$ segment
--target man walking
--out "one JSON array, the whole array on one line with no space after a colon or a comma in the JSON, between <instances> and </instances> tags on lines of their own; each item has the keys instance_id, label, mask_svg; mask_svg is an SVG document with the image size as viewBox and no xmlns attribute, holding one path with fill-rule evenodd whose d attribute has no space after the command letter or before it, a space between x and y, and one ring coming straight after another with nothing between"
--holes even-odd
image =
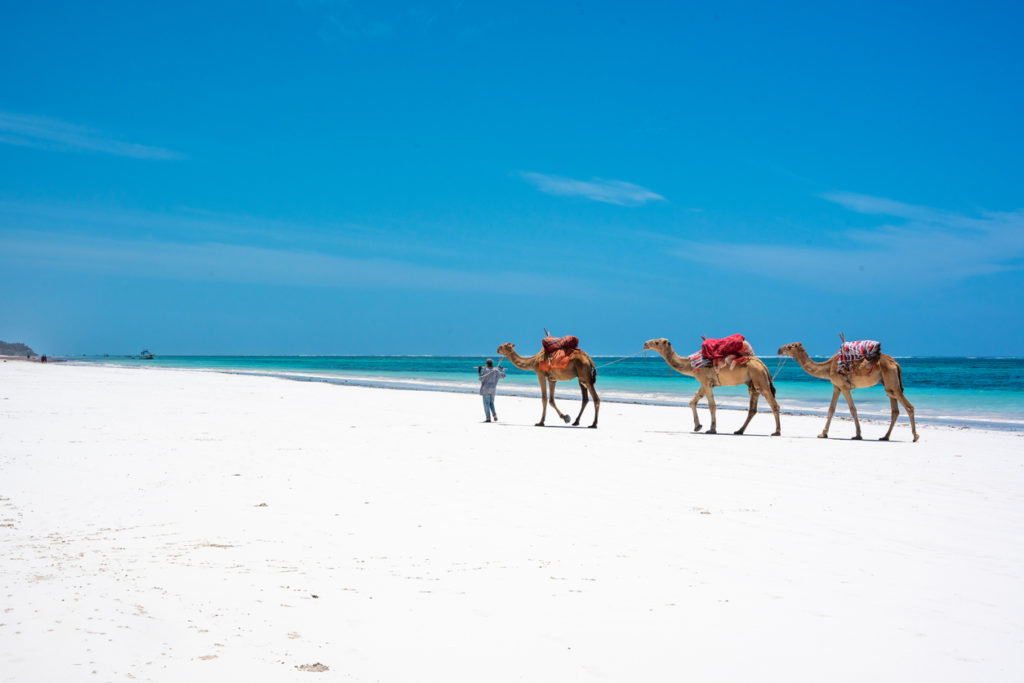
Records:
<instances>
[{"instance_id":1,"label":"man walking","mask_svg":"<svg viewBox=\"0 0 1024 683\"><path fill-rule=\"evenodd\" d=\"M482 396L485 412L486 422L498 421L494 405L494 401L497 385L499 380L505 378L505 371L500 367L494 368L492 359L486 359L486 367L477 367L479 379L481 383L480 392Z\"/></svg>"}]
</instances>

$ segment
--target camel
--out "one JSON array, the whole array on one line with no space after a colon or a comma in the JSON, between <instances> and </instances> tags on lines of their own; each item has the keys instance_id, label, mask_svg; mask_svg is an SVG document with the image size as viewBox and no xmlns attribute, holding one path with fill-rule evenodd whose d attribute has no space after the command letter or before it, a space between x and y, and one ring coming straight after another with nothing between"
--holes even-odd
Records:
<instances>
[{"instance_id":1,"label":"camel","mask_svg":"<svg viewBox=\"0 0 1024 683\"><path fill-rule=\"evenodd\" d=\"M540 369L539 364L544 358L543 350L532 357L523 357L516 352L512 343L505 343L497 348L497 353L507 357L512 364L521 369L536 372L540 384L543 409L541 419L535 426L544 426L548 402L564 422L569 423L569 416L564 414L557 408L554 398L556 382L575 379L579 380L582 396L582 406L572 425L578 426L584 410L588 403L588 390L593 398L595 415L593 422L588 428L597 428L600 400L595 388L597 373L593 360L583 351L577 350L571 358L568 367L564 369L551 368L547 373Z\"/></svg>"},{"instance_id":2,"label":"camel","mask_svg":"<svg viewBox=\"0 0 1024 683\"><path fill-rule=\"evenodd\" d=\"M779 355L791 356L798 362L805 372L817 378L829 380L833 386L833 394L825 426L818 438L828 438L828 432L836 407L839 394L842 393L848 404L856 429L854 440L862 439L858 415L851 396L852 389L870 387L881 382L891 405L891 420L888 432L878 440L888 441L899 414L897 401L903 404L910 420L914 443L918 440L914 415L914 408L904 395L901 367L890 355L881 354L879 359L867 373L859 374L856 365L845 375L838 372L838 354L823 362L816 362L811 359L801 343L795 342L781 347L778 351Z\"/></svg>"},{"instance_id":3,"label":"camel","mask_svg":"<svg viewBox=\"0 0 1024 683\"><path fill-rule=\"evenodd\" d=\"M646 350L654 350L662 356L668 365L680 373L695 378L701 385L689 403L693 413L695 432L702 430L697 411L697 405L702 397L706 395L711 416L711 425L707 433L716 434L716 404L712 389L714 385L730 386L747 385L750 397L748 413L745 422L734 434L743 434L756 412L759 394L765 397L771 408L775 421L776 429L772 436L779 436L781 432L779 407L775 399L775 388L770 374L766 366L760 359L753 357L745 364L732 369L725 365L717 369L710 367L693 369L688 358L679 356L666 338L647 340L642 347Z\"/></svg>"}]
</instances>

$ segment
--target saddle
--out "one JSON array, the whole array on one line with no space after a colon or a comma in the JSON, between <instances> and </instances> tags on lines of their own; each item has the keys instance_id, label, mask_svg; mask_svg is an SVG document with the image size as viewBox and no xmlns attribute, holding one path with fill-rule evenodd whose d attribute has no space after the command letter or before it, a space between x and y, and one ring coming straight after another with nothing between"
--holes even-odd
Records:
<instances>
[{"instance_id":1,"label":"saddle","mask_svg":"<svg viewBox=\"0 0 1024 683\"><path fill-rule=\"evenodd\" d=\"M753 349L741 334L734 334L720 339L705 339L702 344L700 354L707 362L699 367L713 366L719 368L728 363L732 368L736 365L746 365L754 355ZM697 368L693 359L691 356L691 367Z\"/></svg>"},{"instance_id":2,"label":"saddle","mask_svg":"<svg viewBox=\"0 0 1024 683\"><path fill-rule=\"evenodd\" d=\"M576 336L569 335L560 338L551 336L545 337L542 341L545 357L539 364L541 372L549 372L553 369L560 370L567 368L573 356L577 353L579 341Z\"/></svg>"},{"instance_id":3,"label":"saddle","mask_svg":"<svg viewBox=\"0 0 1024 683\"><path fill-rule=\"evenodd\" d=\"M874 364L879 360L881 353L881 347L880 342L873 340L861 340L857 341L843 342L837 355L837 369L840 374L870 374L874 369Z\"/></svg>"}]
</instances>

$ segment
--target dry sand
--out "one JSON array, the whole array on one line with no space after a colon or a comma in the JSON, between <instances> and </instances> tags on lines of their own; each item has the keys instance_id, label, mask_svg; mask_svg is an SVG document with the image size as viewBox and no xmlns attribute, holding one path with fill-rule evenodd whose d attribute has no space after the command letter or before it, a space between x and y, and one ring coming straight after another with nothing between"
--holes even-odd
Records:
<instances>
[{"instance_id":1,"label":"dry sand","mask_svg":"<svg viewBox=\"0 0 1024 683\"><path fill-rule=\"evenodd\" d=\"M1024 434L921 426L921 442L912 445L904 417L890 443L846 441L853 424L839 420L827 442L815 438L823 419L783 415L783 438L769 438L771 415L757 415L746 436L691 434L689 409L604 404L600 430L555 426L538 430L539 400L497 398L501 423L484 425L478 396L347 387L192 371L144 370L8 362L0 371L0 681L582 681L1024 681ZM719 428L735 429L743 414L723 410ZM883 434L884 424L866 423L866 438Z\"/></svg>"}]
</instances>

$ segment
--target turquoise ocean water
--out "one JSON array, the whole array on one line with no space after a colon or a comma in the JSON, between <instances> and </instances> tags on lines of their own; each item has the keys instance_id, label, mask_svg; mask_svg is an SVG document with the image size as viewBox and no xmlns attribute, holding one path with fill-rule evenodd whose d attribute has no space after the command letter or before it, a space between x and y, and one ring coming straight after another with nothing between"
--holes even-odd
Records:
<instances>
[{"instance_id":1,"label":"turquoise ocean water","mask_svg":"<svg viewBox=\"0 0 1024 683\"><path fill-rule=\"evenodd\" d=\"M68 358L76 362L265 374L296 380L380 387L472 393L478 388L474 366L483 364L484 356L449 357L427 356L167 356L148 360L126 357L91 357ZM1021 358L929 358L897 357L902 368L905 390L920 422L1024 431L1024 372ZM599 375L597 387L602 400L684 406L680 419L688 424L691 416L686 405L698 387L697 382L670 369L661 357L651 352L647 357L619 358L594 356ZM825 415L831 396L831 384L808 375L790 358L776 377L777 399L784 412ZM889 403L880 385L852 393L861 417L889 419ZM508 376L499 386L499 394L540 397L536 375L519 370L505 361ZM716 387L715 394L719 408L745 410L749 401L746 387ZM559 382L557 395L561 403L580 399L577 383ZM774 374L781 359L762 356ZM844 400L840 398L836 416L849 415ZM769 410L761 399L759 411ZM901 421L906 420L901 407Z\"/></svg>"}]
</instances>

